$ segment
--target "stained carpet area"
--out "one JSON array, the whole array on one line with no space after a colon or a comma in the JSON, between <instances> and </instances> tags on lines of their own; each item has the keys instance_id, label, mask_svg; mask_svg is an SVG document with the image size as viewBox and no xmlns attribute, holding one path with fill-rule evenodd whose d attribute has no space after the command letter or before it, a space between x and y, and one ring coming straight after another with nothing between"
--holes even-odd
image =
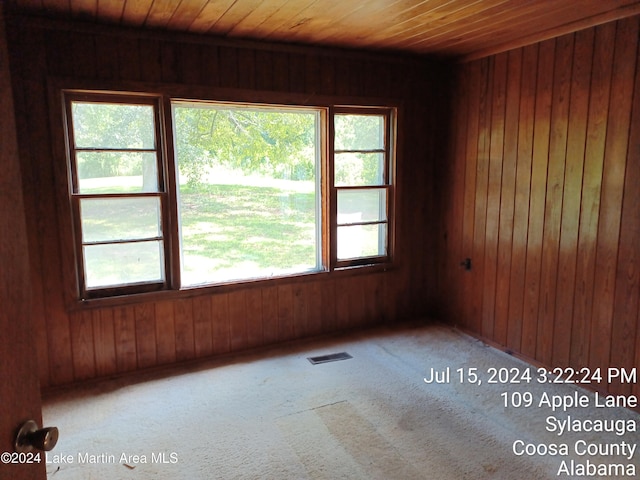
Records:
<instances>
[{"instance_id":1,"label":"stained carpet area","mask_svg":"<svg viewBox=\"0 0 640 480\"><path fill-rule=\"evenodd\" d=\"M547 430L546 418L550 415L639 423L640 415L625 408L583 408L554 412L538 402L546 395L589 395L592 400L593 394L568 384L506 383L489 384L487 373L491 368L523 371L532 367L444 325L429 325L368 331L337 338L299 343L217 361L101 382L47 397L43 409L45 425L58 425L61 437L56 448L47 455L49 480L135 479L421 479L521 479L586 478L575 475L558 474L562 461L629 464L640 474L640 452L628 459L623 456L581 455L573 450L577 440L589 444L639 444L638 432L572 432L561 435ZM571 448L567 455L515 455L512 447L517 440L530 445L568 444ZM312 366L307 357L347 351L353 358ZM536 402L530 407L504 407L504 392L512 399L527 391ZM467 372L474 367L483 383L459 382L458 369ZM426 384L431 371L451 373L448 382Z\"/></svg>"}]
</instances>

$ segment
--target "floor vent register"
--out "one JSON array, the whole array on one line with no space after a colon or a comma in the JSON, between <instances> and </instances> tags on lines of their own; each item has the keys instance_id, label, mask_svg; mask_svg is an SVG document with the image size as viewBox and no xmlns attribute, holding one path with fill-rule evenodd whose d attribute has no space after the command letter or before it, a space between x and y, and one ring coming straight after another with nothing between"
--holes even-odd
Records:
<instances>
[{"instance_id":1,"label":"floor vent register","mask_svg":"<svg viewBox=\"0 0 640 480\"><path fill-rule=\"evenodd\" d=\"M308 359L313 365L319 364L350 359L353 358L351 355L345 352L339 352L341 353L336 353L325 355L312 357L308 357Z\"/></svg>"}]
</instances>

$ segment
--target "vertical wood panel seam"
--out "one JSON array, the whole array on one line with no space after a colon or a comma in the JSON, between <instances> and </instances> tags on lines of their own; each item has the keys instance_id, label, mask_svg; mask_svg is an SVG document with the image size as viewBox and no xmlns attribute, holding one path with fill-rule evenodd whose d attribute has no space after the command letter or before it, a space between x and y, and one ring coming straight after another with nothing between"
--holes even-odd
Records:
<instances>
[{"instance_id":1,"label":"vertical wood panel seam","mask_svg":"<svg viewBox=\"0 0 640 480\"><path fill-rule=\"evenodd\" d=\"M553 327L557 320L556 316L557 295L558 289L560 250L562 234L562 214L564 207L564 190L566 174L567 152L567 148L569 132L569 123L571 107L574 65L575 61L574 57L575 53L575 35L571 34L572 38L571 43L571 64L568 69L568 74L567 78L568 84L567 90L566 123L563 119L563 145L561 146L563 166L562 169L562 178L559 183L563 190L560 196L560 201L557 238L551 246L557 253L556 260L552 274L555 282L554 288L555 292L553 296L554 302L553 307L550 312L551 318L549 325L552 331L545 333L550 336L548 343L549 345L548 360L552 361L553 355L554 335L555 331ZM558 92L552 86L552 103L550 119L550 126L553 127L555 96ZM553 84L554 86L557 73L555 70L555 62L557 59L557 41L556 46L554 64ZM551 163L551 151L549 151L549 158L547 176L547 189L549 185L549 166ZM554 132L550 128L550 142ZM543 253L542 258L544 259L545 244L543 242ZM545 225L544 230L548 229L545 214ZM540 309L537 316L540 323ZM545 201L545 213L546 211L546 199Z\"/></svg>"},{"instance_id":2,"label":"vertical wood panel seam","mask_svg":"<svg viewBox=\"0 0 640 480\"><path fill-rule=\"evenodd\" d=\"M581 184L580 201L580 212L578 222L578 226L576 259L576 263L580 260L579 256L580 250L580 244L582 229L582 222L583 218L582 213L586 179L585 171L587 167L587 156L588 154L587 147L589 143L590 122L592 109L593 85L594 79L594 62L596 54L597 40L597 31L594 27L594 32L592 44L590 66L591 64L588 94L586 128L584 146L583 176ZM573 327L576 323L576 305L578 298L578 288L576 288L573 297L573 307L572 330L573 333ZM571 342L569 353L570 362L571 361L573 348L575 344ZM589 346L587 343L586 347L585 358L588 359L589 353ZM576 286L577 285L579 268L576 268L575 275ZM593 287L591 291L591 296L593 296ZM590 327L590 320L587 326ZM590 336L590 328L588 333ZM586 322L586 319L581 320Z\"/></svg>"},{"instance_id":3,"label":"vertical wood panel seam","mask_svg":"<svg viewBox=\"0 0 640 480\"><path fill-rule=\"evenodd\" d=\"M496 97L496 82L500 82L503 79L496 79L496 62L493 62L492 89L492 106L490 120L489 153L489 181L491 178L491 165L494 160L492 157L494 137L494 110L493 106L497 102L502 102L502 111L497 113L498 117L502 118L501 127L502 144L498 146L500 158L500 176L499 180L500 186L498 190L497 207L498 210L496 222L496 231L495 246L490 244L490 248L495 249L495 266L490 266L493 271L493 297L491 300L492 305L489 306L491 314L491 336L493 337L495 333L496 307L497 288L498 284L497 280L499 253L499 238L500 222L502 214L502 184L504 169L504 135L506 107L506 101L508 78L508 56L505 62L505 66L504 91L498 91L498 97ZM485 247L484 273L486 276L487 268L487 244L485 240ZM489 189L487 189L487 197L485 220L489 212ZM485 239L487 238L487 222L485 222ZM500 94L504 95L502 99L498 98Z\"/></svg>"},{"instance_id":4,"label":"vertical wood panel seam","mask_svg":"<svg viewBox=\"0 0 640 480\"><path fill-rule=\"evenodd\" d=\"M521 268L524 270L522 274L522 300L524 299L526 284L526 274L527 256L529 237L529 214L531 206L531 184L533 164L533 140L536 105L535 99L532 103L533 108L530 113L531 123L531 150L527 153L528 171L528 180L526 214L527 218L525 236L522 243L523 247L523 256ZM519 103L520 102L517 133L517 142L518 148L517 152L516 173L516 191L518 175L522 167L520 160L520 153L522 125L521 121L522 115L522 93L525 89L527 77L521 74ZM519 326L519 336L518 349L522 349L524 318L524 302L516 307L519 312L518 320ZM536 73L531 76L531 92L535 93L537 90L537 68ZM539 45L536 45L534 62L537 67L539 61ZM524 70L525 55L528 48L522 48L523 58L523 62L522 69ZM512 274L513 272L513 247L512 249ZM508 309L511 313L511 302Z\"/></svg>"},{"instance_id":5,"label":"vertical wood panel seam","mask_svg":"<svg viewBox=\"0 0 640 480\"><path fill-rule=\"evenodd\" d=\"M637 86L640 85L640 39L638 39L636 47L636 64L635 83L636 87L633 92L632 105L634 105L636 101L636 97L640 95L640 91L637 90ZM636 325L636 338L634 344L634 350L632 358L635 363L633 364L637 366L640 355L640 307L638 310L635 321ZM633 393L640 391L640 384L636 383L634 386ZM630 132L633 125L633 122L630 122ZM640 116L640 111L636 111L639 118ZM628 151L632 146L628 146ZM628 158L629 154L628 152L626 157ZM640 122L638 122L639 126Z\"/></svg>"},{"instance_id":6,"label":"vertical wood panel seam","mask_svg":"<svg viewBox=\"0 0 640 480\"><path fill-rule=\"evenodd\" d=\"M611 67L608 97L607 104L606 125L603 154L603 164L600 182L600 199L598 211L598 228L596 234L596 246L594 264L596 269L598 266L598 258L602 255L600 249L601 229L600 227L603 214L603 203L602 194L605 186L604 182L606 174L607 160L608 156L607 149L610 132L609 123L613 93L614 78L615 70L615 61L619 46L618 37L620 29L620 21L614 23L613 47L613 51L611 55ZM597 303L592 301L591 310L591 319L589 335L591 341L593 338L594 330L598 320L593 317L597 314L596 308ZM592 350L589 344L589 350L586 356L587 364L591 366L592 360ZM615 299L616 287L616 282L614 278L613 285L612 299ZM616 264L618 259L619 243L620 240L618 231L616 258ZM597 281L594 281L592 287L592 298L596 292ZM611 345L608 346L608 361L610 361L611 349ZM613 303L611 308L613 316ZM611 340L611 336L609 336L609 343ZM618 214L621 215L621 208Z\"/></svg>"},{"instance_id":7,"label":"vertical wood panel seam","mask_svg":"<svg viewBox=\"0 0 640 480\"><path fill-rule=\"evenodd\" d=\"M499 221L498 240L498 260L500 257L500 226L502 223L502 209L503 205L502 190L504 183L504 167L505 161L513 161L513 191L512 198L508 200L510 204L508 208L511 210L511 224L507 239L508 243L508 256L505 252L505 261L507 258L509 263L506 281L507 295L505 299L506 307L504 322L504 337L505 345L508 341L509 319L509 303L511 288L511 282L513 247L515 204L517 181L517 173L519 140L518 127L512 132L515 136L513 143L513 159L505 159L505 151L508 139L505 134L503 137L503 158L500 206L501 212ZM522 92L520 87L522 79L523 48L509 52L507 59L507 71L505 97L505 127L504 132L507 133L507 126L508 102L515 100L509 96L509 92L513 93L516 88L514 82L514 78L518 80L517 91L517 96L514 109L515 118L520 118L520 99ZM513 73L511 67L513 60L512 55L517 55L518 61L518 71ZM496 291L496 297L501 292ZM517 77L511 77L514 73ZM498 288L498 281L495 288Z\"/></svg>"},{"instance_id":8,"label":"vertical wood panel seam","mask_svg":"<svg viewBox=\"0 0 640 480\"><path fill-rule=\"evenodd\" d=\"M624 177L626 178L626 173L629 162L628 160L631 146L629 141L631 134L634 99L638 93L635 89L636 81L635 81L639 71L638 64L638 55L640 50L638 38L636 34L636 42L635 53L633 56L635 64L634 70L632 94L630 104L628 123L626 135L627 143L625 151L625 160ZM618 233L617 246L614 265L616 272L620 264L620 253L621 241L624 198L624 180L623 182L623 191L621 195L621 204L618 213L620 229ZM615 299L617 294L618 286L617 275L614 275L612 296L613 302L611 310L612 319L611 326L613 330L615 320L613 317L615 313ZM612 352L614 351L615 345L611 344L609 350L608 364L611 365ZM616 38L620 31L619 27L616 30ZM613 341L613 332L611 332L610 341ZM619 26L622 21L618 21L617 24ZM618 41L615 46L618 47ZM612 103L610 99L609 105ZM635 207L640 208L640 206ZM615 51L614 56L615 59Z\"/></svg>"}]
</instances>

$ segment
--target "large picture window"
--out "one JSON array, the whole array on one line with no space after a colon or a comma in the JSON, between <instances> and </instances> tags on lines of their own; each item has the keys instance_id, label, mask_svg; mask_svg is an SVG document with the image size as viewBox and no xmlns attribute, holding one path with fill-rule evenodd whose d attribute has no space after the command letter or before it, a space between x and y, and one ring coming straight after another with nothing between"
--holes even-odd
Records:
<instances>
[{"instance_id":1,"label":"large picture window","mask_svg":"<svg viewBox=\"0 0 640 480\"><path fill-rule=\"evenodd\" d=\"M65 105L71 203L80 298L84 299L157 290L178 289L288 276L389 262L391 258L394 114L393 108L271 105L171 99L160 96L65 92Z\"/></svg>"},{"instance_id":2,"label":"large picture window","mask_svg":"<svg viewBox=\"0 0 640 480\"><path fill-rule=\"evenodd\" d=\"M175 129L175 149L179 175L178 179L182 285L189 286L243 279L264 278L323 269L318 235L320 231L319 161L320 156L319 111L307 109L262 108L228 105L176 102L172 105Z\"/></svg>"}]
</instances>

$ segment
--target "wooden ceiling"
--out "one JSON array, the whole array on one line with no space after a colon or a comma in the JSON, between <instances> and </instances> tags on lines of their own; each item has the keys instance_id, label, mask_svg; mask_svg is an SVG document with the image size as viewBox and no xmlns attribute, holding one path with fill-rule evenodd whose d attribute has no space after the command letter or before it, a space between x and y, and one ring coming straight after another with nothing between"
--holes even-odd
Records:
<instances>
[{"instance_id":1,"label":"wooden ceiling","mask_svg":"<svg viewBox=\"0 0 640 480\"><path fill-rule=\"evenodd\" d=\"M6 0L10 8L50 17L75 18L96 22L157 29L184 31L235 38L380 50L472 58L476 58L620 18L640 13L640 0Z\"/></svg>"}]
</instances>

